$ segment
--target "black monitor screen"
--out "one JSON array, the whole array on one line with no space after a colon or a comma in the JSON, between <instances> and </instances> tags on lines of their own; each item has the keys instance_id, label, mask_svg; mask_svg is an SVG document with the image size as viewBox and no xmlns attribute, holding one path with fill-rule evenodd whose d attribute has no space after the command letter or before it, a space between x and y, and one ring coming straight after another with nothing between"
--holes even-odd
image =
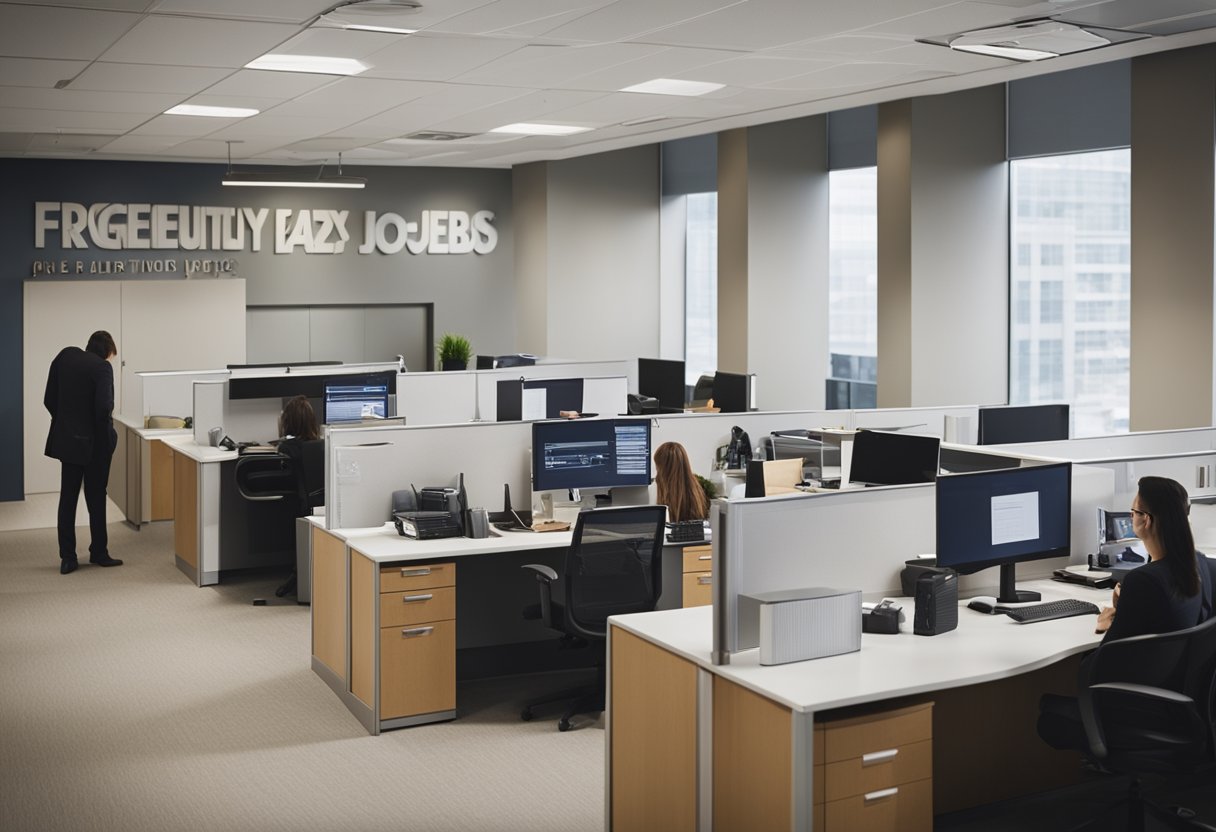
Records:
<instances>
[{"instance_id":1,"label":"black monitor screen","mask_svg":"<svg viewBox=\"0 0 1216 832\"><path fill-rule=\"evenodd\" d=\"M685 365L683 361L656 359L638 358L638 392L642 395L658 399L660 410L670 412L682 412L685 404Z\"/></svg>"},{"instance_id":2,"label":"black monitor screen","mask_svg":"<svg viewBox=\"0 0 1216 832\"><path fill-rule=\"evenodd\" d=\"M1000 470L940 476L936 486L937 559L938 566L950 567L964 575L992 566L1009 565L1022 561L1069 555L1071 542L1071 463L1062 463Z\"/></svg>"},{"instance_id":3,"label":"black monitor screen","mask_svg":"<svg viewBox=\"0 0 1216 832\"><path fill-rule=\"evenodd\" d=\"M980 408L978 415L978 444L984 445L1063 440L1069 439L1069 404L1050 404L1028 406Z\"/></svg>"},{"instance_id":4,"label":"black monitor screen","mask_svg":"<svg viewBox=\"0 0 1216 832\"><path fill-rule=\"evenodd\" d=\"M650 481L650 419L625 420L589 419L533 423L532 468L533 491L646 486Z\"/></svg>"},{"instance_id":5,"label":"black monitor screen","mask_svg":"<svg viewBox=\"0 0 1216 832\"><path fill-rule=\"evenodd\" d=\"M388 403L390 380L385 374L353 375L342 377L327 377L324 387L324 420L326 424L358 421L364 418L385 418L388 414Z\"/></svg>"},{"instance_id":6,"label":"black monitor screen","mask_svg":"<svg viewBox=\"0 0 1216 832\"><path fill-rule=\"evenodd\" d=\"M851 482L873 485L892 485L931 482L938 476L940 439L936 437L878 431L863 430L854 435L849 478Z\"/></svg>"},{"instance_id":7,"label":"black monitor screen","mask_svg":"<svg viewBox=\"0 0 1216 832\"><path fill-rule=\"evenodd\" d=\"M750 375L722 372L716 372L714 376L713 391L714 406L722 412L747 412L750 408Z\"/></svg>"}]
</instances>

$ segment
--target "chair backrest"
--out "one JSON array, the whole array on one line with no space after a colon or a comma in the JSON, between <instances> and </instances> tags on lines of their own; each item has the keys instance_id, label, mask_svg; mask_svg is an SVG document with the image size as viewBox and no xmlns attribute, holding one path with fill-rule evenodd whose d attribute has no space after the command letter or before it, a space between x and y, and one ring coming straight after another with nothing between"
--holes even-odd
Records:
<instances>
[{"instance_id":1,"label":"chair backrest","mask_svg":"<svg viewBox=\"0 0 1216 832\"><path fill-rule=\"evenodd\" d=\"M710 399L713 398L713 375L706 375L702 374L698 379L694 387L691 403L702 406Z\"/></svg>"},{"instance_id":2,"label":"chair backrest","mask_svg":"<svg viewBox=\"0 0 1216 832\"><path fill-rule=\"evenodd\" d=\"M301 503L303 507L310 509L323 505L325 501L325 480L324 476L325 460L325 439L302 441L302 452L298 463L298 471Z\"/></svg>"},{"instance_id":3,"label":"chair backrest","mask_svg":"<svg viewBox=\"0 0 1216 832\"><path fill-rule=\"evenodd\" d=\"M568 628L587 638L605 638L607 616L654 610L662 585L661 564L665 507L648 505L587 510L578 515L564 570L566 623Z\"/></svg>"},{"instance_id":4,"label":"chair backrest","mask_svg":"<svg viewBox=\"0 0 1216 832\"><path fill-rule=\"evenodd\" d=\"M235 467L235 479L238 490L244 499L258 501L281 500L288 497L295 497L298 489L294 466L291 459L281 454L251 454L238 458Z\"/></svg>"},{"instance_id":5,"label":"chair backrest","mask_svg":"<svg viewBox=\"0 0 1216 832\"><path fill-rule=\"evenodd\" d=\"M1195 627L1168 633L1136 636L1103 644L1090 660L1079 697L1082 715L1092 752L1114 768L1129 771L1187 771L1216 761L1216 615Z\"/></svg>"}]
</instances>

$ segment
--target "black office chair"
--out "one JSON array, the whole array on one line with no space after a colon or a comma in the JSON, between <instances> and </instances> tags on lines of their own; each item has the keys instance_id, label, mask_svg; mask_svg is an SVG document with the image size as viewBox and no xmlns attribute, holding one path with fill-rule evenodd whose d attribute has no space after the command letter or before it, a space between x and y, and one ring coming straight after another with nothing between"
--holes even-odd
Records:
<instances>
[{"instance_id":1,"label":"black office chair","mask_svg":"<svg viewBox=\"0 0 1216 832\"><path fill-rule=\"evenodd\" d=\"M559 731L568 731L575 714L601 712L605 706L605 659L608 616L654 610L662 587L661 576L663 533L666 510L664 506L635 506L584 510L578 516L564 565L564 604L552 599L552 585L560 577L550 566L532 563L522 567L535 573L540 589L540 604L524 608L524 618L540 619L549 627L560 632L565 646L594 645L598 651L596 684L567 690L528 702L520 714L524 721L532 719L534 707L554 702L574 700L558 722Z\"/></svg>"},{"instance_id":2,"label":"black office chair","mask_svg":"<svg viewBox=\"0 0 1216 832\"><path fill-rule=\"evenodd\" d=\"M705 406L709 400L713 398L713 387L714 379L713 375L707 375L703 374L698 379L694 387L691 403L696 406Z\"/></svg>"},{"instance_id":3,"label":"black office chair","mask_svg":"<svg viewBox=\"0 0 1216 832\"><path fill-rule=\"evenodd\" d=\"M245 499L253 501L291 501L291 510L285 515L293 525L283 535L294 540L295 518L306 516L316 507L324 504L324 440L295 441L285 440L279 444L279 452L274 454L252 454L240 457L236 463L235 474L238 491ZM294 568L289 578L274 591L278 598L295 592L298 576Z\"/></svg>"},{"instance_id":4,"label":"black office chair","mask_svg":"<svg viewBox=\"0 0 1216 832\"><path fill-rule=\"evenodd\" d=\"M1216 615L1198 626L1170 633L1136 636L1103 644L1083 667L1078 703L1089 749L1087 753L1106 770L1132 776L1126 801L1129 829L1142 829L1148 816L1172 829L1212 830L1216 828L1195 820L1187 810L1169 810L1146 801L1141 794L1141 776L1147 774L1187 775L1216 768ZM1109 819L1099 817L1079 829L1105 829Z\"/></svg>"}]
</instances>

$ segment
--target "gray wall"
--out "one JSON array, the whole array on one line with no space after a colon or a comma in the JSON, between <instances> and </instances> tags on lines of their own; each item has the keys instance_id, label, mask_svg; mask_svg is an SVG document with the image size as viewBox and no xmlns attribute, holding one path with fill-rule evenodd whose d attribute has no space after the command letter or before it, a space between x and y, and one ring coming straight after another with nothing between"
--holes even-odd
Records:
<instances>
[{"instance_id":1,"label":"gray wall","mask_svg":"<svg viewBox=\"0 0 1216 832\"><path fill-rule=\"evenodd\" d=\"M1007 400L1008 334L1008 179L1004 153L1004 86L996 86L879 105L879 343L878 402L880 406L927 406L1000 403Z\"/></svg>"},{"instance_id":2,"label":"gray wall","mask_svg":"<svg viewBox=\"0 0 1216 832\"><path fill-rule=\"evenodd\" d=\"M1213 416L1213 268L1214 196L1213 189L1216 107L1216 47L1205 46L1133 59L1132 81L1130 429L1151 430L1211 425Z\"/></svg>"},{"instance_id":3,"label":"gray wall","mask_svg":"<svg viewBox=\"0 0 1216 832\"><path fill-rule=\"evenodd\" d=\"M200 257L236 257L237 275L246 279L249 305L434 303L435 332L452 331L467 335L478 352L507 352L516 350L514 263L510 171L382 167L347 170L370 180L365 191L221 188L222 165L33 160L0 160L0 176L5 182L0 242L8 267L0 276L0 376L11 390L22 387L22 286L36 260L100 261L174 259L180 266L186 253L179 251L102 251L95 248L59 251L57 234L50 236L46 250L34 249L34 202L141 203L265 207L272 208L262 251L202 252ZM494 212L498 239L495 250L483 255L357 254L363 231L363 211L392 212L414 221L424 209ZM341 254L275 254L271 238L274 208L351 210L347 228L352 237ZM22 401L12 395L0 402L0 500L22 499ZM148 276L164 279L175 275L161 273ZM83 344L89 333L82 332L78 343Z\"/></svg>"}]
</instances>

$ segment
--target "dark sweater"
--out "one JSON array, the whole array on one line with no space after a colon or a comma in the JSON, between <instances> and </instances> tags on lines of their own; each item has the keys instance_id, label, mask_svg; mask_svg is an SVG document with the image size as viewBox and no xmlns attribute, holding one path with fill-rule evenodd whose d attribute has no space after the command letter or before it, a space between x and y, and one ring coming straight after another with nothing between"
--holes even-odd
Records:
<instances>
[{"instance_id":1,"label":"dark sweater","mask_svg":"<svg viewBox=\"0 0 1216 832\"><path fill-rule=\"evenodd\" d=\"M1203 553L1195 552L1200 579L1200 592L1193 596L1185 598L1177 591L1165 560L1150 562L1129 572L1123 579L1116 614L1104 640L1114 640L1142 634L1171 632L1191 627L1206 620L1211 614L1213 603L1214 565Z\"/></svg>"}]
</instances>

